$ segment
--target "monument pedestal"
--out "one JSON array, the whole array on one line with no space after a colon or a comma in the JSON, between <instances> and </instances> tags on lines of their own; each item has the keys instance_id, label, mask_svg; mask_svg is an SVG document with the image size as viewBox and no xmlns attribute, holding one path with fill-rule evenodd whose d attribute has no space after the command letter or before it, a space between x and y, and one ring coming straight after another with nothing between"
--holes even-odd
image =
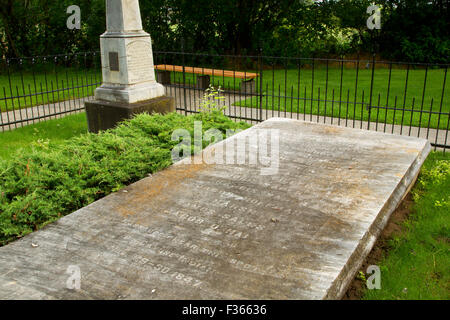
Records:
<instances>
[{"instance_id":1,"label":"monument pedestal","mask_svg":"<svg viewBox=\"0 0 450 320\"><path fill-rule=\"evenodd\" d=\"M148 100L135 103L114 102L97 100L85 102L86 114L87 114L88 126L89 132L97 133L101 130L106 130L114 127L123 120L132 118L135 114L144 113L159 113L163 114L173 112L175 112L175 101L172 97L162 96Z\"/></svg>"},{"instance_id":2,"label":"monument pedestal","mask_svg":"<svg viewBox=\"0 0 450 320\"><path fill-rule=\"evenodd\" d=\"M129 118L136 114L144 112L151 113L167 113L175 111L175 103L173 98L166 97L164 87L156 82L152 50L152 43L150 35L143 30L138 0L107 0L106 4L107 30L100 38L102 73L103 84L95 90L95 101L85 103L88 121L89 132L96 132L112 128L119 122Z\"/></svg>"}]
</instances>

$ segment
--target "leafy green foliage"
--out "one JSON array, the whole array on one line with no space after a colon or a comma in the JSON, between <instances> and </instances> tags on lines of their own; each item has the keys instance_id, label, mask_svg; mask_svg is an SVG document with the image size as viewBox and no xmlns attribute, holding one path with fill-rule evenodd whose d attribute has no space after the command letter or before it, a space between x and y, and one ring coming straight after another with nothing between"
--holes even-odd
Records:
<instances>
[{"instance_id":1,"label":"leafy green foliage","mask_svg":"<svg viewBox=\"0 0 450 320\"><path fill-rule=\"evenodd\" d=\"M369 31L366 26L367 8L374 1L366 0L325 0L321 1L307 0L223 0L219 1L203 0L154 0L140 2L144 29L151 34L157 51L180 51L182 46L188 52L225 53L241 55L258 53L261 47L266 55L285 56L340 55L378 51L389 58L420 62L448 62L450 43L449 33L450 25L448 0L378 0L376 4L382 6L382 29ZM68 0L53 1L47 0L4 0L0 10L0 56L14 57L98 50L98 36L105 31L105 0L80 0L76 3L81 7L81 30L68 30L66 26L67 15L66 8L73 3Z\"/></svg>"},{"instance_id":2,"label":"leafy green foliage","mask_svg":"<svg viewBox=\"0 0 450 320\"><path fill-rule=\"evenodd\" d=\"M404 60L417 62L444 63L448 63L450 54L450 9L448 1L436 0L432 1L424 0L416 0L388 1L384 0L383 8L382 27L379 37L380 48L385 54L390 59Z\"/></svg>"},{"instance_id":3,"label":"leafy green foliage","mask_svg":"<svg viewBox=\"0 0 450 320\"><path fill-rule=\"evenodd\" d=\"M33 56L51 54L57 54L73 52L92 51L98 49L98 36L105 31L105 0L79 0L75 3L70 0L53 1L49 0L29 0L25 1L5 0L0 7L0 56L15 57ZM81 10L81 30L69 30L65 24L69 16L66 11L69 6L77 3Z\"/></svg>"},{"instance_id":4,"label":"leafy green foliage","mask_svg":"<svg viewBox=\"0 0 450 320\"><path fill-rule=\"evenodd\" d=\"M435 162L434 166L430 167L426 167L421 171L421 175L418 181L419 187L414 193L416 201L420 198L420 194L431 187L443 184L446 180L450 179L450 161L443 159Z\"/></svg>"},{"instance_id":5,"label":"leafy green foliage","mask_svg":"<svg viewBox=\"0 0 450 320\"><path fill-rule=\"evenodd\" d=\"M226 107L220 107L220 102L225 100L225 97L221 95L223 91L220 86L216 88L211 85L206 89L200 104L200 110L208 113L212 111L216 111L223 112L225 108Z\"/></svg>"},{"instance_id":6,"label":"leafy green foliage","mask_svg":"<svg viewBox=\"0 0 450 320\"><path fill-rule=\"evenodd\" d=\"M68 140L61 144L52 146L43 140L38 140L29 152L18 152L13 159L0 161L0 245L21 237L53 221L117 190L148 175L171 165L171 150L178 142L171 139L173 130L180 128L186 129L193 134L194 121L202 121L204 131L215 127L225 134L226 129L243 129L249 126L244 123L235 123L218 111L213 111L186 117L174 113L164 116L143 114L121 124L117 128L96 134L84 134Z\"/></svg>"}]
</instances>

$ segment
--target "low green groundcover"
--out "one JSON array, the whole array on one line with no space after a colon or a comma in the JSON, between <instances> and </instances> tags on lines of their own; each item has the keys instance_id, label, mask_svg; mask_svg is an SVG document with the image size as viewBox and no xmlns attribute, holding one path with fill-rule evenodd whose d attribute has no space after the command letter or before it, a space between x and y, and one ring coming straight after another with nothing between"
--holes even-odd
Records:
<instances>
[{"instance_id":1,"label":"low green groundcover","mask_svg":"<svg viewBox=\"0 0 450 320\"><path fill-rule=\"evenodd\" d=\"M143 114L125 122L116 128L97 134L85 134L68 140L63 144L51 147L41 141L35 144L31 152L19 152L11 159L0 161L0 245L3 245L38 229L119 189L152 173L172 165L171 150L178 142L172 140L172 134L175 129L182 128L188 130L193 137L194 121L202 121L202 131L217 127L225 135L225 129L245 129L250 126L243 122L235 123L218 111L187 116L183 116L174 113L164 116Z\"/></svg>"}]
</instances>

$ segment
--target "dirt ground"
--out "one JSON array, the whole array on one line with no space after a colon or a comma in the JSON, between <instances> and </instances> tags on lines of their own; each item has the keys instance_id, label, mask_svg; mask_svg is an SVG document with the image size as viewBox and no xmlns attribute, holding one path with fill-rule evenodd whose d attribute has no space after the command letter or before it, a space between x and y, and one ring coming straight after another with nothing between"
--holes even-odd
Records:
<instances>
[{"instance_id":1,"label":"dirt ground","mask_svg":"<svg viewBox=\"0 0 450 320\"><path fill-rule=\"evenodd\" d=\"M369 265L376 265L380 262L384 255L388 254L388 240L390 239L395 235L401 233L402 229L402 224L410 214L413 203L412 197L410 193L408 194L393 213L387 225L381 234L368 256L359 270L365 271ZM343 300L358 300L362 298L366 283L356 276L355 277L349 286L346 293L343 298Z\"/></svg>"}]
</instances>

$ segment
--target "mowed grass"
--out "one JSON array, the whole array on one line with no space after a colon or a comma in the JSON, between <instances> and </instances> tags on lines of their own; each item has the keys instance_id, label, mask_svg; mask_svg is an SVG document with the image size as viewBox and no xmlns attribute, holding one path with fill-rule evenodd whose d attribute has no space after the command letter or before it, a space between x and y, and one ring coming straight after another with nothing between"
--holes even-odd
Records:
<instances>
[{"instance_id":1,"label":"mowed grass","mask_svg":"<svg viewBox=\"0 0 450 320\"><path fill-rule=\"evenodd\" d=\"M70 138L87 132L87 122L86 115L84 112L78 114L65 116L64 118L49 120L0 133L0 159L9 159L14 156L17 150L22 149L23 152L28 152L32 149L34 145L41 144L48 144L52 145L59 144Z\"/></svg>"},{"instance_id":2,"label":"mowed grass","mask_svg":"<svg viewBox=\"0 0 450 320\"><path fill-rule=\"evenodd\" d=\"M426 69L375 68L373 87L371 87L372 70L348 64L342 68L335 66L326 67L318 64L314 69L309 66L295 69L271 69L263 71L263 91L262 106L258 96L253 96L236 103L235 105L277 111L282 115L286 112L299 113L299 118L310 119L313 114L344 119L352 119L393 124L448 129L450 120L450 104L449 79L445 75L445 69ZM2 112L9 110L92 96L96 87L101 83L101 69L66 68L58 67L44 72L13 72L9 78L6 74L0 74L0 108ZM242 79L212 76L211 81L215 87L220 86L224 89L239 91ZM182 73L171 72L172 82L195 85L197 75L186 73L184 79ZM256 79L256 93L260 90L260 78ZM19 98L4 98L12 96L22 96ZM251 92L241 92L241 94L251 94ZM374 106L369 111L368 105ZM258 72L252 69L247 72Z\"/></svg>"},{"instance_id":3,"label":"mowed grass","mask_svg":"<svg viewBox=\"0 0 450 320\"><path fill-rule=\"evenodd\" d=\"M418 181L412 191L414 202L412 213L405 223L403 232L390 240L389 249L383 261L379 264L381 272L381 290L367 290L363 299L441 299L446 300L450 299L450 153L435 152L429 155L422 169Z\"/></svg>"},{"instance_id":4,"label":"mowed grass","mask_svg":"<svg viewBox=\"0 0 450 320\"><path fill-rule=\"evenodd\" d=\"M0 108L1 112L42 105L46 104L74 99L79 99L93 95L95 88L101 84L101 69L73 68L56 67L51 69L47 68L34 71L25 70L10 72L10 75L4 72L0 74Z\"/></svg>"},{"instance_id":5,"label":"mowed grass","mask_svg":"<svg viewBox=\"0 0 450 320\"><path fill-rule=\"evenodd\" d=\"M398 124L445 129L449 126L450 103L449 80L444 69L426 69L384 68L374 68L373 87L371 86L372 72L371 68L356 68L356 66L346 65L342 68L334 66L327 68L321 65L314 68L306 67L298 69L264 70L262 83L263 89L262 109L275 110L282 115L286 112L299 113L307 119L313 115L329 116L344 119L352 119L393 124ZM220 86L224 89L239 90L241 80L223 77L211 77L211 81L214 86ZM261 108L259 95L237 102L235 105L256 108ZM184 80L187 85L195 84L197 76L187 73ZM172 82L183 83L183 73L172 73ZM241 94L259 93L260 83L260 77L256 82L256 92L241 92ZM372 106L369 113L368 105ZM248 72L258 72L253 69Z\"/></svg>"}]
</instances>

